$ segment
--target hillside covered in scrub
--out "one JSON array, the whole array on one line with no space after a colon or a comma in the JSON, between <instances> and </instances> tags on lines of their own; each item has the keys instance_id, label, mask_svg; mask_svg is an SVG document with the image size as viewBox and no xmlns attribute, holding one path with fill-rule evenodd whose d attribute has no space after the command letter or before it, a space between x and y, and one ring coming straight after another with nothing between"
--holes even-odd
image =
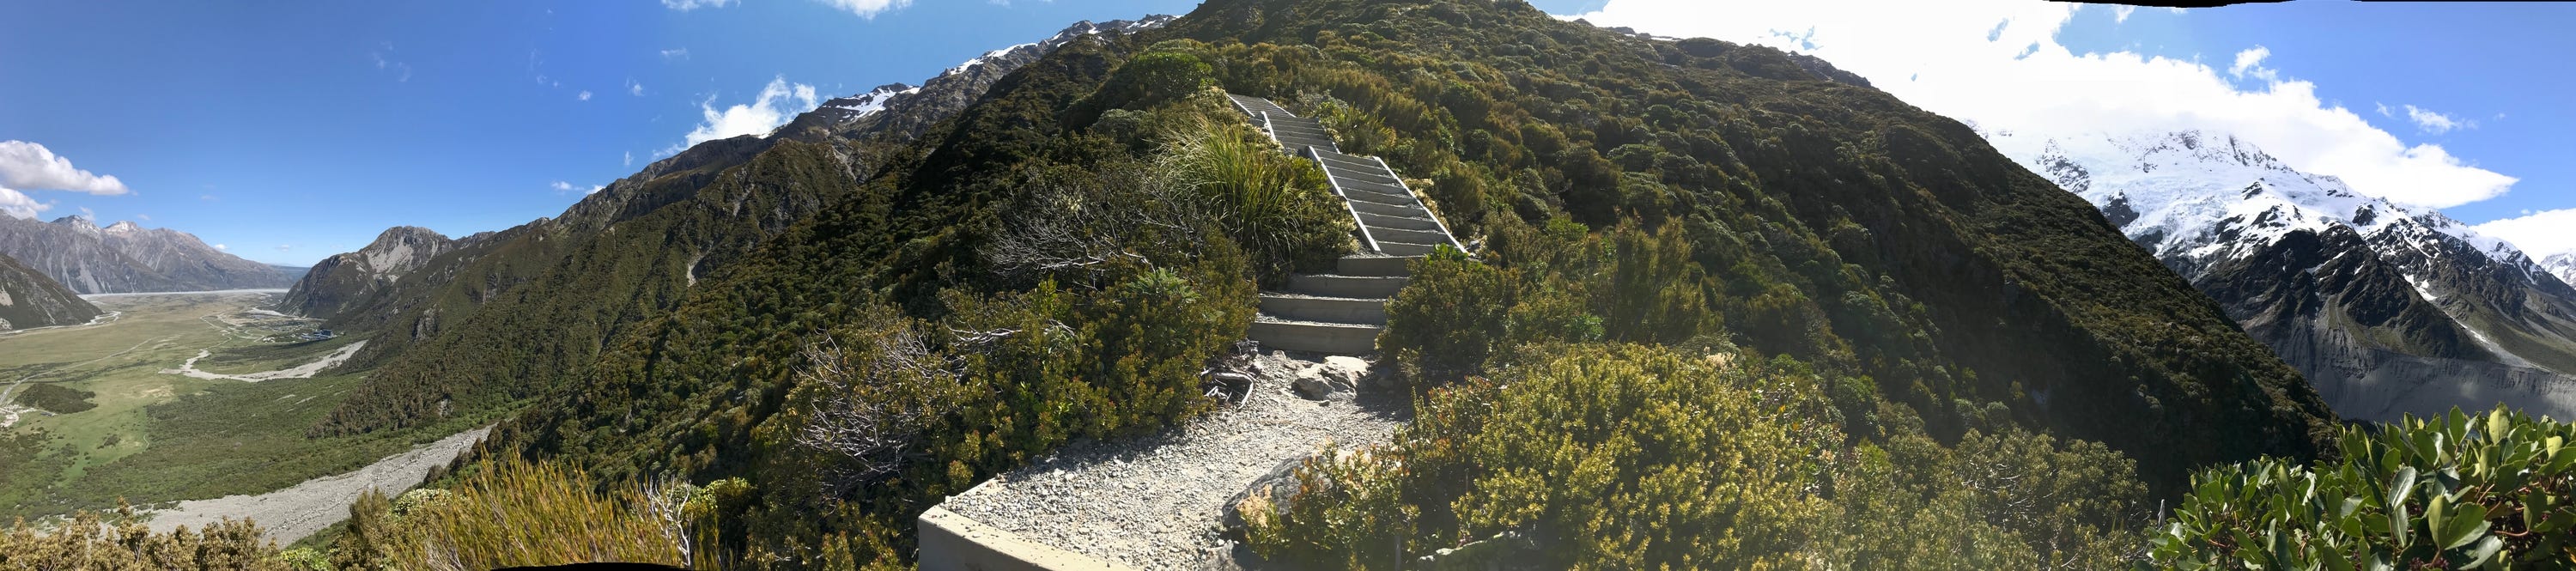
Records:
<instances>
[{"instance_id":1,"label":"hillside covered in scrub","mask_svg":"<svg viewBox=\"0 0 2576 571\"><path fill-rule=\"evenodd\" d=\"M2305 461L2332 454L2335 419L2301 377L2084 202L1995 152L1965 125L1912 107L1814 58L1706 39L1659 41L1557 20L1520 1L1212 0L1169 24L1073 37L931 110L889 109L877 120L709 142L652 166L566 213L441 252L340 308L331 325L370 335L367 382L309 432L334 436L401 429L480 411L512 411L477 454L506 464L469 466L441 486L460 491L362 503L322 558L347 567L413 566L425 552L507 551L510 520L455 516L457 501L622 513L675 527L598 526L598 534L662 528L684 548L632 551L709 568L903 568L911 562L913 518L930 505L1076 439L1139 435L1210 410L1202 373L1244 339L1259 288L1350 251L1350 221L1310 163L1249 146L1268 144L1223 95L1264 96L1329 126L1343 151L1384 157L1474 251L1433 254L1389 305L1381 361L1417 394L1416 422L1390 446L1311 467L1310 488L1254 522L1246 539L1272 559L1369 568L1481 540L1531 550L1544 567L1761 566L1826 561L1868 568L2095 567L2134 554L2158 497L2175 497L2196 468L2270 456ZM564 502L510 504L516 490Z\"/></svg>"}]
</instances>

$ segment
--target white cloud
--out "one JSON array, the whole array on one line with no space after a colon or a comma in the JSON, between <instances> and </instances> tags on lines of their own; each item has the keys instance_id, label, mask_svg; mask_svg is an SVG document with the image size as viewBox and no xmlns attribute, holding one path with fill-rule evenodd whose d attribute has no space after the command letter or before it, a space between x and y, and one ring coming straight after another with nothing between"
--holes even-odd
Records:
<instances>
[{"instance_id":1,"label":"white cloud","mask_svg":"<svg viewBox=\"0 0 2576 571\"><path fill-rule=\"evenodd\" d=\"M42 145L25 141L9 140L0 142L0 186L37 190L61 190L100 195L119 195L129 193L130 189L115 176L99 175L74 167L68 159L58 156Z\"/></svg>"},{"instance_id":2,"label":"white cloud","mask_svg":"<svg viewBox=\"0 0 2576 571\"><path fill-rule=\"evenodd\" d=\"M913 0L817 0L823 3L852 13L871 20L875 15L887 11L901 9L910 5Z\"/></svg>"},{"instance_id":3,"label":"white cloud","mask_svg":"<svg viewBox=\"0 0 2576 571\"><path fill-rule=\"evenodd\" d=\"M219 243L211 246L219 250L228 250L228 245Z\"/></svg>"},{"instance_id":4,"label":"white cloud","mask_svg":"<svg viewBox=\"0 0 2576 571\"><path fill-rule=\"evenodd\" d=\"M136 214L135 216L138 220L145 221L151 221L152 217L147 214Z\"/></svg>"},{"instance_id":5,"label":"white cloud","mask_svg":"<svg viewBox=\"0 0 2576 571\"><path fill-rule=\"evenodd\" d=\"M817 91L810 85L789 83L781 76L774 79L761 90L752 103L735 105L722 109L712 106L715 98L711 96L701 104L704 121L686 136L686 142L664 149L663 154L673 154L702 142L744 135L765 135L793 118L795 114L815 108L818 103Z\"/></svg>"},{"instance_id":6,"label":"white cloud","mask_svg":"<svg viewBox=\"0 0 2576 571\"><path fill-rule=\"evenodd\" d=\"M593 95L589 90L580 90L576 96L579 101L587 101L591 99Z\"/></svg>"},{"instance_id":7,"label":"white cloud","mask_svg":"<svg viewBox=\"0 0 2576 571\"><path fill-rule=\"evenodd\" d=\"M2129 5L2114 6L2115 22L2123 23L2136 11L2137 7Z\"/></svg>"},{"instance_id":8,"label":"white cloud","mask_svg":"<svg viewBox=\"0 0 2576 571\"><path fill-rule=\"evenodd\" d=\"M2233 77L2242 78L2250 76L2267 81L2278 81L2277 71L2262 66L2261 62L2271 54L2267 47L2259 45L2239 52L2235 57L2234 63L2227 72Z\"/></svg>"},{"instance_id":9,"label":"white cloud","mask_svg":"<svg viewBox=\"0 0 2576 571\"><path fill-rule=\"evenodd\" d=\"M675 48L660 50L659 53L665 60L683 60L688 59L690 53L687 48Z\"/></svg>"},{"instance_id":10,"label":"white cloud","mask_svg":"<svg viewBox=\"0 0 2576 571\"><path fill-rule=\"evenodd\" d=\"M569 191L573 190L573 186L569 183L564 181L556 181L551 183L550 187L558 191Z\"/></svg>"},{"instance_id":11,"label":"white cloud","mask_svg":"<svg viewBox=\"0 0 2576 571\"><path fill-rule=\"evenodd\" d=\"M295 246L289 244L279 244L275 249L282 252L289 251Z\"/></svg>"},{"instance_id":12,"label":"white cloud","mask_svg":"<svg viewBox=\"0 0 2576 571\"><path fill-rule=\"evenodd\" d=\"M631 151L625 151L623 157L623 166L631 166L634 159Z\"/></svg>"},{"instance_id":13,"label":"white cloud","mask_svg":"<svg viewBox=\"0 0 2576 571\"><path fill-rule=\"evenodd\" d=\"M595 194L605 189L605 186L603 185L593 185L584 195Z\"/></svg>"},{"instance_id":14,"label":"white cloud","mask_svg":"<svg viewBox=\"0 0 2576 571\"><path fill-rule=\"evenodd\" d=\"M634 96L643 96L645 89L640 83L629 77L626 82L630 94Z\"/></svg>"},{"instance_id":15,"label":"white cloud","mask_svg":"<svg viewBox=\"0 0 2576 571\"><path fill-rule=\"evenodd\" d=\"M2473 226L2478 232L2511 242L2535 259L2558 253L2576 253L2576 231L2569 230L2576 227L2576 208L2534 212L2526 210L2521 217L2497 220Z\"/></svg>"},{"instance_id":16,"label":"white cloud","mask_svg":"<svg viewBox=\"0 0 2576 571\"><path fill-rule=\"evenodd\" d=\"M0 187L0 214L23 219L34 219L42 212L51 208L52 204L47 202L39 202L28 196L15 190Z\"/></svg>"},{"instance_id":17,"label":"white cloud","mask_svg":"<svg viewBox=\"0 0 2576 571\"><path fill-rule=\"evenodd\" d=\"M2472 120L2461 119L2427 109L2423 109L2412 105L2403 105L2408 118L2426 133L2440 134L2457 129L2473 129L2477 124Z\"/></svg>"},{"instance_id":18,"label":"white cloud","mask_svg":"<svg viewBox=\"0 0 2576 571\"><path fill-rule=\"evenodd\" d=\"M1628 27L1665 36L1701 36L1804 50L1864 77L1912 105L1991 128L2051 136L2097 131L2206 129L2247 139L2299 170L2338 176L2360 191L2406 204L2445 207L2491 198L2506 192L2517 179L2470 165L2435 144L2409 144L2341 106L2320 100L2314 83L2289 78L2261 64L2271 55L2267 47L2248 47L2224 70L2197 62L2130 53L2074 54L2054 38L2079 7L2012 0L1858 5L1852 2L1733 3L1690 0L1611 0L1599 11L1578 16L1599 25ZM2243 77L2259 78L2258 85L2239 88Z\"/></svg>"},{"instance_id":19,"label":"white cloud","mask_svg":"<svg viewBox=\"0 0 2576 571\"><path fill-rule=\"evenodd\" d=\"M687 11L699 8L710 8L721 7L731 4L734 0L662 0L662 4L668 8L680 11Z\"/></svg>"}]
</instances>

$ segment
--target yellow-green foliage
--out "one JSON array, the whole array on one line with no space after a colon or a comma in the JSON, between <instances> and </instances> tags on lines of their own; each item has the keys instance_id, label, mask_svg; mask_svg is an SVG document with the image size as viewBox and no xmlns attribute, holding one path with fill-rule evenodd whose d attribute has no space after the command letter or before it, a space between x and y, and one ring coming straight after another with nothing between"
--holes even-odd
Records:
<instances>
[{"instance_id":1,"label":"yellow-green foliage","mask_svg":"<svg viewBox=\"0 0 2576 571\"><path fill-rule=\"evenodd\" d=\"M1264 556L1337 568L1393 569L1399 540L1406 559L1483 540L1491 543L1461 552L1555 569L1778 569L1815 567L1873 569L2097 568L2117 564L2124 546L2133 545L2143 490L2129 461L2095 443L2068 443L2022 431L1991 436L1973 432L1954 449L1915 434L1887 442L1847 444L1819 381L1793 361L1736 365L1732 352L1703 355L1650 346L1586 344L1541 350L1496 380L1476 379L1432 391L1391 446L1312 460L1298 473L1299 488L1282 506L1247 510L1248 542Z\"/></svg>"},{"instance_id":2,"label":"yellow-green foliage","mask_svg":"<svg viewBox=\"0 0 2576 571\"><path fill-rule=\"evenodd\" d=\"M352 569L484 570L510 566L553 565L589 562L624 562L686 565L687 539L677 518L657 517L644 493L628 488L613 493L598 493L589 475L550 464L507 461L483 465L448 492L409 493L392 502L373 492L352 507L352 529L334 546L333 563Z\"/></svg>"},{"instance_id":3,"label":"yellow-green foliage","mask_svg":"<svg viewBox=\"0 0 2576 571\"><path fill-rule=\"evenodd\" d=\"M249 521L224 520L196 532L183 527L168 533L152 533L131 507L122 507L109 519L84 510L56 523L51 529L40 529L20 520L0 533L0 571L76 570L101 571L192 569L288 570L286 562L279 558L276 545L264 539L260 530Z\"/></svg>"},{"instance_id":4,"label":"yellow-green foliage","mask_svg":"<svg viewBox=\"0 0 2576 571\"><path fill-rule=\"evenodd\" d=\"M2340 440L2341 460L2313 467L2269 458L2201 471L2170 524L2155 534L2151 554L2156 565L2172 568L2371 569L2576 569L2576 448L2576 426L2532 417L2500 407L2474 417L2454 408L2449 414L2427 419L2408 416L2396 424L2346 429Z\"/></svg>"}]
</instances>

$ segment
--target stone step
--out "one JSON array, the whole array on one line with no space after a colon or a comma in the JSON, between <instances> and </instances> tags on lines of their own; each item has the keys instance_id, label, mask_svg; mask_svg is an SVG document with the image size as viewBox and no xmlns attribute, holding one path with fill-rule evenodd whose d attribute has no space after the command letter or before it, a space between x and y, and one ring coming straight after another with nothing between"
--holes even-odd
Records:
<instances>
[{"instance_id":1,"label":"stone step","mask_svg":"<svg viewBox=\"0 0 2576 571\"><path fill-rule=\"evenodd\" d=\"M1429 214L1426 209L1414 204L1385 204L1355 200L1348 200L1347 202L1353 210L1365 214L1373 214L1390 216L1427 217Z\"/></svg>"},{"instance_id":2,"label":"stone step","mask_svg":"<svg viewBox=\"0 0 2576 571\"><path fill-rule=\"evenodd\" d=\"M1274 115L1270 126L1273 132L1292 132L1316 136L1329 136L1329 131L1317 123L1306 120L1295 120L1283 119Z\"/></svg>"},{"instance_id":3,"label":"stone step","mask_svg":"<svg viewBox=\"0 0 2576 571\"><path fill-rule=\"evenodd\" d=\"M1324 297L1361 298L1391 298L1407 284L1408 278L1402 277L1368 276L1352 276L1328 274L1293 274L1284 292L1288 293Z\"/></svg>"},{"instance_id":4,"label":"stone step","mask_svg":"<svg viewBox=\"0 0 2576 571\"><path fill-rule=\"evenodd\" d=\"M1343 256L1337 260L1335 270L1339 275L1381 277L1405 277L1410 275L1410 263L1421 258L1420 256L1354 256Z\"/></svg>"},{"instance_id":5,"label":"stone step","mask_svg":"<svg viewBox=\"0 0 2576 571\"><path fill-rule=\"evenodd\" d=\"M1299 150L1311 147L1327 151L1334 148L1334 143L1328 139L1303 137L1290 135L1277 137L1274 139L1290 150Z\"/></svg>"},{"instance_id":6,"label":"stone step","mask_svg":"<svg viewBox=\"0 0 2576 571\"><path fill-rule=\"evenodd\" d=\"M1263 314L1251 324L1248 337L1259 342L1262 350L1281 350L1350 355L1360 355L1375 352L1376 338L1383 328L1377 325L1339 324L1285 320Z\"/></svg>"},{"instance_id":7,"label":"stone step","mask_svg":"<svg viewBox=\"0 0 2576 571\"><path fill-rule=\"evenodd\" d=\"M1391 256L1419 256L1426 255L1434 251L1438 245L1379 241L1379 252Z\"/></svg>"},{"instance_id":8,"label":"stone step","mask_svg":"<svg viewBox=\"0 0 2576 571\"><path fill-rule=\"evenodd\" d=\"M1260 313L1290 320L1345 324L1385 325L1387 319L1384 299L1324 297L1266 293L1259 296Z\"/></svg>"},{"instance_id":9,"label":"stone step","mask_svg":"<svg viewBox=\"0 0 2576 571\"><path fill-rule=\"evenodd\" d=\"M1392 216L1364 213L1360 213L1359 218L1360 222L1375 228L1386 228L1429 231L1439 231L1443 228L1436 221L1426 218L1411 216Z\"/></svg>"},{"instance_id":10,"label":"stone step","mask_svg":"<svg viewBox=\"0 0 2576 571\"><path fill-rule=\"evenodd\" d=\"M1371 237L1382 243L1387 242L1438 244L1450 243L1450 236L1442 232L1372 227L1368 229Z\"/></svg>"}]
</instances>

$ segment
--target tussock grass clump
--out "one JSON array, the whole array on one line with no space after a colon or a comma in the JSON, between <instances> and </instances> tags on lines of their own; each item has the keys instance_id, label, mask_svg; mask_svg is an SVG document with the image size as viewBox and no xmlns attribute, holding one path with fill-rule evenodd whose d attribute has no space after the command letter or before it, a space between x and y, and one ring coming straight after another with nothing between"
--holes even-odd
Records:
<instances>
[{"instance_id":1,"label":"tussock grass clump","mask_svg":"<svg viewBox=\"0 0 2576 571\"><path fill-rule=\"evenodd\" d=\"M1172 184L1191 189L1216 207L1209 210L1217 225L1248 252L1264 282L1282 278L1291 270L1314 270L1353 250L1350 236L1356 224L1331 193L1323 172L1314 163L1282 153L1279 146L1241 123L1224 123L1202 116L1163 136L1167 143L1157 161L1158 171Z\"/></svg>"},{"instance_id":2,"label":"tussock grass clump","mask_svg":"<svg viewBox=\"0 0 2576 571\"><path fill-rule=\"evenodd\" d=\"M341 568L451 570L471 570L594 562L619 562L688 565L687 542L675 518L658 517L643 491L629 489L601 494L588 474L552 464L512 461L486 464L448 491L415 491L393 501L373 492L352 507L352 531L334 547L333 563Z\"/></svg>"}]
</instances>

